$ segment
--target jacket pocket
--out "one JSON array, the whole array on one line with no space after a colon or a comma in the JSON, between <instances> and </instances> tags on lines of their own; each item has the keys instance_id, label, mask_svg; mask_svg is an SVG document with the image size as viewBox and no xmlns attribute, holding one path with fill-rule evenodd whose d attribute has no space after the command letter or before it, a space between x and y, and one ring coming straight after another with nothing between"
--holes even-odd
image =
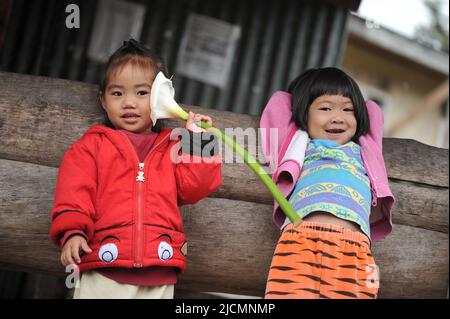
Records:
<instances>
[{"instance_id":1,"label":"jacket pocket","mask_svg":"<svg viewBox=\"0 0 450 319\"><path fill-rule=\"evenodd\" d=\"M145 225L145 229L144 260L144 264L150 263L157 266L177 267L184 272L187 252L187 246L185 234L182 232L156 225Z\"/></svg>"}]
</instances>

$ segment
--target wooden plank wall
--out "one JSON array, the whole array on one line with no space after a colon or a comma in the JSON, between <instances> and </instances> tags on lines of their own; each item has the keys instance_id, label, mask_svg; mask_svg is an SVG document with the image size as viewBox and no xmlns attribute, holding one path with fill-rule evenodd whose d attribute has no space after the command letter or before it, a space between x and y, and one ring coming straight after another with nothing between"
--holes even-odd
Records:
<instances>
[{"instance_id":1,"label":"wooden plank wall","mask_svg":"<svg viewBox=\"0 0 450 319\"><path fill-rule=\"evenodd\" d=\"M65 80L0 72L0 225L0 269L65 276L64 270L59 261L59 250L50 243L48 236L55 180L59 164L65 151L92 124L101 121L101 111L95 104L97 86ZM448 150L428 146L412 140L398 139L384 139L384 155L393 192L398 201L394 211L394 231L388 238L373 245L375 258L381 269L380 298L443 298L447 296L448 270ZM194 205L182 207L182 214L189 243L188 266L177 287L182 291L212 291L257 296L263 296L268 268L279 233L271 221L272 197L249 168L241 163L223 164L223 186L211 196ZM219 128L257 128L258 117L195 107L186 108L211 115ZM171 127L182 123L170 122Z\"/></svg>"}]
</instances>

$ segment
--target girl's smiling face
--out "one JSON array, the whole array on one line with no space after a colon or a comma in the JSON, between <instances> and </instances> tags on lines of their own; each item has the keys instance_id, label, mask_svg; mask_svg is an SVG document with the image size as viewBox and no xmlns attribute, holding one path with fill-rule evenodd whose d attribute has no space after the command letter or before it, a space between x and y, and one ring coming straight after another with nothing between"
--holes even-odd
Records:
<instances>
[{"instance_id":1,"label":"girl's smiling face","mask_svg":"<svg viewBox=\"0 0 450 319\"><path fill-rule=\"evenodd\" d=\"M356 133L357 123L352 102L349 98L339 95L322 95L315 99L309 108L308 113L307 129L309 134L312 139L326 139L331 140L339 144L344 144L351 140Z\"/></svg>"},{"instance_id":2,"label":"girl's smiling face","mask_svg":"<svg viewBox=\"0 0 450 319\"><path fill-rule=\"evenodd\" d=\"M150 116L150 95L152 83L152 73L137 66L127 63L123 68L118 70L110 75L107 81L105 92L102 92L101 99L102 106L107 113L109 119L116 129L123 129L140 134L149 132L152 128L152 124Z\"/></svg>"}]
</instances>

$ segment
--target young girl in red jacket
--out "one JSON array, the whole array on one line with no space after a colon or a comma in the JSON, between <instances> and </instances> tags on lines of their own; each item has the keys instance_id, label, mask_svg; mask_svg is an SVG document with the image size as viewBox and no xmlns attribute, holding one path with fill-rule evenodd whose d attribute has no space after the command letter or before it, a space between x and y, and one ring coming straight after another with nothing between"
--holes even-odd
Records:
<instances>
[{"instance_id":1,"label":"young girl in red jacket","mask_svg":"<svg viewBox=\"0 0 450 319\"><path fill-rule=\"evenodd\" d=\"M187 246L178 205L193 204L207 196L221 185L221 160L215 137L194 124L202 119L211 123L211 119L203 115L190 113L185 129L170 130L159 127L161 123L152 123L150 116L150 94L153 80L159 71L167 74L163 61L133 39L125 42L109 59L99 93L100 101L107 116L105 124L92 126L66 153L60 166L56 185L54 207L51 213L51 240L62 247L61 261L64 266L76 264L82 273L74 298L172 298L177 275L185 270Z\"/></svg>"}]
</instances>

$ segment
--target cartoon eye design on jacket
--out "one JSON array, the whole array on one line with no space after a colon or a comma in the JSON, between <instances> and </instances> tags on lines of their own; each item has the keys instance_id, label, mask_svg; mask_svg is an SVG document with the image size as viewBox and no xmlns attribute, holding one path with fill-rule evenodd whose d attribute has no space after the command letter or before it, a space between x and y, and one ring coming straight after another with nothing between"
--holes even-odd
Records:
<instances>
[{"instance_id":1,"label":"cartoon eye design on jacket","mask_svg":"<svg viewBox=\"0 0 450 319\"><path fill-rule=\"evenodd\" d=\"M158 255L161 260L166 261L172 258L173 256L173 250L172 246L168 243L164 241L161 241L158 247ZM168 237L169 240L172 241L171 237L169 235L165 234L162 235L157 238L163 237L161 236Z\"/></svg>"},{"instance_id":2,"label":"cartoon eye design on jacket","mask_svg":"<svg viewBox=\"0 0 450 319\"><path fill-rule=\"evenodd\" d=\"M106 263L111 263L115 261L117 259L118 255L118 250L117 246L113 243L109 243L100 247L98 254L100 260L101 260ZM102 242L106 240L108 238L114 238L118 240L118 238L114 236L108 236L103 239Z\"/></svg>"}]
</instances>

